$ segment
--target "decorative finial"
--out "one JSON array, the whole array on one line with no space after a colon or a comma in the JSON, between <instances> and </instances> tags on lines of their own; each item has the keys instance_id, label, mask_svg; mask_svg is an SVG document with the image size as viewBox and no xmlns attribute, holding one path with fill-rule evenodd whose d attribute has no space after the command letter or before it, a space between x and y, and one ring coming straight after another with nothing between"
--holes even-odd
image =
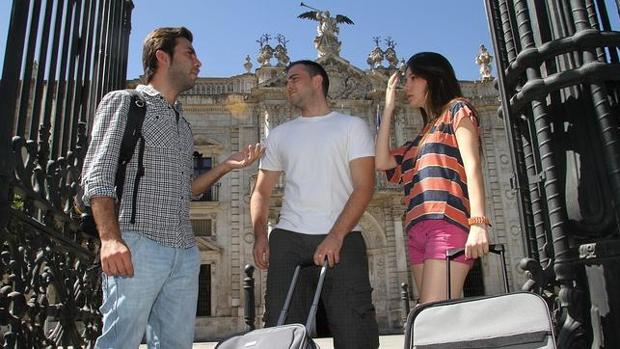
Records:
<instances>
[{"instance_id":1,"label":"decorative finial","mask_svg":"<svg viewBox=\"0 0 620 349\"><path fill-rule=\"evenodd\" d=\"M261 48L265 47L264 46L269 44L269 39L270 41L271 37L270 35L266 33L266 34L261 35L260 39L255 41L258 43L259 43L260 47Z\"/></svg>"},{"instance_id":2,"label":"decorative finial","mask_svg":"<svg viewBox=\"0 0 620 349\"><path fill-rule=\"evenodd\" d=\"M385 39L385 43L388 47L385 51L385 58L388 62L388 69L397 69L398 61L397 55L395 50L396 44L392 39L393 38L389 37Z\"/></svg>"},{"instance_id":3,"label":"decorative finial","mask_svg":"<svg viewBox=\"0 0 620 349\"><path fill-rule=\"evenodd\" d=\"M273 56L274 52L273 48L269 44L269 40L271 39L271 35L267 34L263 34L257 41L260 46L259 53L257 59L261 67L270 66L270 60Z\"/></svg>"},{"instance_id":4,"label":"decorative finial","mask_svg":"<svg viewBox=\"0 0 620 349\"><path fill-rule=\"evenodd\" d=\"M379 45L381 38L382 37L376 36L372 38L375 44L375 46L368 55L367 62L372 70L383 67L382 66L382 62L384 58L384 54L383 50L379 47Z\"/></svg>"},{"instance_id":5,"label":"decorative finial","mask_svg":"<svg viewBox=\"0 0 620 349\"><path fill-rule=\"evenodd\" d=\"M286 45L288 41L289 40L286 40L285 36L281 34L277 34L276 39L277 37L278 44L275 49L274 57L278 59L277 67L278 66L282 67L287 65L289 65L288 64L290 60L288 56L287 51Z\"/></svg>"},{"instance_id":6,"label":"decorative finial","mask_svg":"<svg viewBox=\"0 0 620 349\"><path fill-rule=\"evenodd\" d=\"M482 82L491 81L494 79L491 73L491 64L493 57L489 53L485 46L481 43L478 54L474 62L480 66L480 77Z\"/></svg>"},{"instance_id":7,"label":"decorative finial","mask_svg":"<svg viewBox=\"0 0 620 349\"><path fill-rule=\"evenodd\" d=\"M379 47L379 45L381 38L380 36L376 36L372 38L373 42L375 43L375 47Z\"/></svg>"},{"instance_id":8,"label":"decorative finial","mask_svg":"<svg viewBox=\"0 0 620 349\"><path fill-rule=\"evenodd\" d=\"M245 59L245 63L243 65L246 71L246 73L251 73L251 68L252 70L253 64L252 65L251 60L250 55L247 55Z\"/></svg>"},{"instance_id":9,"label":"decorative finial","mask_svg":"<svg viewBox=\"0 0 620 349\"><path fill-rule=\"evenodd\" d=\"M281 34L277 34L276 36L277 42L285 48L286 48L286 44L290 41L288 40L286 40L285 36Z\"/></svg>"}]
</instances>

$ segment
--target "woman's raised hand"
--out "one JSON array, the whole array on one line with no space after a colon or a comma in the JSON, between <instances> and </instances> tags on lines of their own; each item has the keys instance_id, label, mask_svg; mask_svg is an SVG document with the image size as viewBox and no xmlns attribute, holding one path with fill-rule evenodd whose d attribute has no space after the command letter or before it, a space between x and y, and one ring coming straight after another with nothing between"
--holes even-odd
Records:
<instances>
[{"instance_id":1,"label":"woman's raised hand","mask_svg":"<svg viewBox=\"0 0 620 349\"><path fill-rule=\"evenodd\" d=\"M384 110L389 110L390 112L394 110L395 105L396 93L396 88L398 85L400 77L399 78L400 73L398 71L391 75L388 81L386 89L385 104Z\"/></svg>"}]
</instances>

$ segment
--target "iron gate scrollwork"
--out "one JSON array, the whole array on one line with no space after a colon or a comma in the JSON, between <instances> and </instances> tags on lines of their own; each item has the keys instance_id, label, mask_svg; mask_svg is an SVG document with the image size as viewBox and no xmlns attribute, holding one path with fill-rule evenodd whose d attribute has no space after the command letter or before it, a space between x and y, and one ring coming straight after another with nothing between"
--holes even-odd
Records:
<instances>
[{"instance_id":1,"label":"iron gate scrollwork","mask_svg":"<svg viewBox=\"0 0 620 349\"><path fill-rule=\"evenodd\" d=\"M611 30L610 15L617 20L618 8L610 14L603 0L485 0L498 67L498 86L502 102L501 114L504 119L514 167L514 188L518 193L521 222L529 255L520 264L530 278L522 288L543 293L552 308L557 327L558 344L560 348L619 348L620 306L620 67L619 59L620 32ZM595 281L594 274L602 277Z\"/></svg>"},{"instance_id":2,"label":"iron gate scrollwork","mask_svg":"<svg viewBox=\"0 0 620 349\"><path fill-rule=\"evenodd\" d=\"M88 127L99 99L110 90L124 88L126 81L127 51L133 2L128 0L14 0L12 7L0 89L0 342L4 348L65 347L93 347L101 322L98 307L100 303L99 271L91 267L98 245L96 238L80 231L73 208L73 198L78 191L79 177L86 148Z\"/></svg>"}]
</instances>

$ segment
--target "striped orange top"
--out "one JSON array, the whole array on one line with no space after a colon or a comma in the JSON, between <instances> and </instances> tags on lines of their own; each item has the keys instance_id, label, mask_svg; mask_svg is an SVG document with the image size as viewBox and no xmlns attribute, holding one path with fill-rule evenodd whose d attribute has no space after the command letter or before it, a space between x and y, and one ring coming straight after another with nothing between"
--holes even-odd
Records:
<instances>
[{"instance_id":1,"label":"striped orange top","mask_svg":"<svg viewBox=\"0 0 620 349\"><path fill-rule=\"evenodd\" d=\"M404 188L406 211L405 225L407 232L414 225L422 220L429 219L444 219L460 226L469 231L467 220L470 214L469 198L467 188L467 180L462 158L458 147L455 131L463 118L469 118L479 131L479 123L475 110L467 100L460 99L451 104L450 108L434 121L430 126L427 135L423 137L424 132L412 141L407 142L402 146L390 151L398 164L396 168L386 171L389 182L402 184Z\"/></svg>"}]
</instances>

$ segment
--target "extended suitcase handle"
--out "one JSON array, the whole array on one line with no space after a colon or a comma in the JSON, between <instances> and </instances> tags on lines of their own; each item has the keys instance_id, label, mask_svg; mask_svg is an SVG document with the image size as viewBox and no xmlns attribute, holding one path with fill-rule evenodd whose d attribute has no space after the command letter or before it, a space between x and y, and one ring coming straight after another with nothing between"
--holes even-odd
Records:
<instances>
[{"instance_id":1,"label":"extended suitcase handle","mask_svg":"<svg viewBox=\"0 0 620 349\"><path fill-rule=\"evenodd\" d=\"M309 337L314 330L316 313L317 313L320 296L323 285L328 264L327 256L320 271L320 272L317 286L312 303L305 326ZM288 315L288 311L297 282L298 277L301 269L305 267L314 266L314 264L307 263L303 263L296 266L290 286L282 309L277 322L277 326L283 325Z\"/></svg>"},{"instance_id":2,"label":"extended suitcase handle","mask_svg":"<svg viewBox=\"0 0 620 349\"><path fill-rule=\"evenodd\" d=\"M450 261L463 254L464 254L465 250L464 248L454 248L446 250L446 272L447 294L447 299L451 299L451 285L450 278L451 272ZM504 288L506 293L510 292L509 288L505 258L505 248L504 244L489 244L489 252L499 255L501 259L502 274L504 283Z\"/></svg>"}]
</instances>

